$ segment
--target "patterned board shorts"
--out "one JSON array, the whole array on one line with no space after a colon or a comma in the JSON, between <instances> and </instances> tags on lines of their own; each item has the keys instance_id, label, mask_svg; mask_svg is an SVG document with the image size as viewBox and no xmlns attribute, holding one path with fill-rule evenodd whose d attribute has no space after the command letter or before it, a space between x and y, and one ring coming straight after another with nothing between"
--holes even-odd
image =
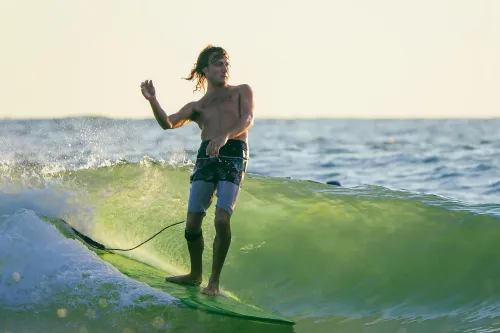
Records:
<instances>
[{"instance_id":1,"label":"patterned board shorts","mask_svg":"<svg viewBox=\"0 0 500 333\"><path fill-rule=\"evenodd\" d=\"M206 153L206 148L210 140L207 140L202 142L198 151L197 158L190 180L191 185L188 204L188 212L198 212L206 214L207 209L209 208L213 200L214 194L218 196L216 207L220 207L232 215L240 191L240 187L245 175L247 167L249 155L248 147L245 141L230 139L219 151L219 156L211 158Z\"/></svg>"}]
</instances>

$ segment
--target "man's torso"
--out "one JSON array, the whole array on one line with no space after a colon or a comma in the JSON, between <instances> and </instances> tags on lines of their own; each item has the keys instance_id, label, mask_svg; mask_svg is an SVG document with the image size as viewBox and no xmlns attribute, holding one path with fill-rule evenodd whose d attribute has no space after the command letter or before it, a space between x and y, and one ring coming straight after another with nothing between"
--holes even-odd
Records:
<instances>
[{"instance_id":1,"label":"man's torso","mask_svg":"<svg viewBox=\"0 0 500 333\"><path fill-rule=\"evenodd\" d=\"M231 130L241 120L240 99L238 87L233 86L229 86L225 89L202 97L194 106L195 116L193 120L197 123L201 130L201 140L210 140ZM237 137L229 138L247 141L248 133L246 132Z\"/></svg>"}]
</instances>

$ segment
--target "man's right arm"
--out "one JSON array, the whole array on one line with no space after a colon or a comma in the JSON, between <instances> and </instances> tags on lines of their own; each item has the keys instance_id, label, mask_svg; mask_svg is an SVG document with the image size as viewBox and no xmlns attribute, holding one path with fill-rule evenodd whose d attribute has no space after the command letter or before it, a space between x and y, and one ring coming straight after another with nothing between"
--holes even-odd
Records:
<instances>
[{"instance_id":1,"label":"man's right arm","mask_svg":"<svg viewBox=\"0 0 500 333\"><path fill-rule=\"evenodd\" d=\"M156 98L150 99L150 104L152 108L155 117L160 126L165 130L170 129L179 128L192 121L194 112L193 108L194 102L190 102L180 109L178 112L168 116L162 108Z\"/></svg>"}]
</instances>

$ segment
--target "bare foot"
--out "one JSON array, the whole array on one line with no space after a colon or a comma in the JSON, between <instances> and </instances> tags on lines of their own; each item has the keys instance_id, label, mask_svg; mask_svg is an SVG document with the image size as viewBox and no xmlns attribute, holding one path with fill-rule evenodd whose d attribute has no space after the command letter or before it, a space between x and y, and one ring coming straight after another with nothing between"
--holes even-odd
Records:
<instances>
[{"instance_id":1,"label":"bare foot","mask_svg":"<svg viewBox=\"0 0 500 333\"><path fill-rule=\"evenodd\" d=\"M219 283L217 282L209 282L206 288L203 289L202 293L208 295L214 296L219 294Z\"/></svg>"},{"instance_id":2,"label":"bare foot","mask_svg":"<svg viewBox=\"0 0 500 333\"><path fill-rule=\"evenodd\" d=\"M202 282L202 278L200 277L194 277L189 274L185 275L183 275L170 277L166 277L165 280L169 282L185 285L195 286L199 286Z\"/></svg>"}]
</instances>

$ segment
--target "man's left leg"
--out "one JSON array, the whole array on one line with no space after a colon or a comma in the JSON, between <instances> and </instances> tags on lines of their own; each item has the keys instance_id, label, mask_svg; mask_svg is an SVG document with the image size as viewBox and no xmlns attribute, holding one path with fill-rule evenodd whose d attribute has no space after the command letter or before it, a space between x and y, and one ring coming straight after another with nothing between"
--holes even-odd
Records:
<instances>
[{"instance_id":1,"label":"man's left leg","mask_svg":"<svg viewBox=\"0 0 500 333\"><path fill-rule=\"evenodd\" d=\"M218 198L216 206L215 218L214 222L215 224L216 234L213 246L213 259L212 272L207 286L203 291L204 294L215 295L219 293L219 285L220 277L224 262L230 246L231 240L230 220L240 191L240 187L230 182L220 181L217 186L217 194Z\"/></svg>"}]
</instances>

